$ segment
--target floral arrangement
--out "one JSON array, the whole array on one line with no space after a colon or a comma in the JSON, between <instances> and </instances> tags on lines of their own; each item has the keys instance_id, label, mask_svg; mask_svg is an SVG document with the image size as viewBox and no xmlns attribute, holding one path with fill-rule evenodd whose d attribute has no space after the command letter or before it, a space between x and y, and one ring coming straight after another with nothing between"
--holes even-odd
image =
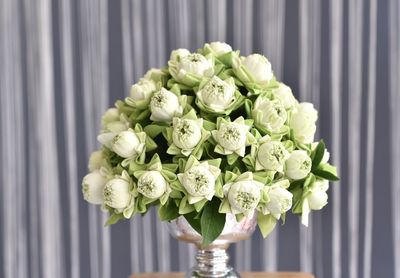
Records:
<instances>
[{"instance_id":1,"label":"floral arrangement","mask_svg":"<svg viewBox=\"0 0 400 278\"><path fill-rule=\"evenodd\" d=\"M308 226L308 215L313 210L321 210L327 203L328 181L338 180L335 167L328 163L329 155L323 141L314 142L318 113L311 103L297 101L288 86L277 81L267 58L259 54L254 54L244 57L225 43L211 42L193 54L184 48L172 51L167 67L160 69L151 69L135 84L131 87L130 96L123 101L117 101L114 108L108 109L102 118L102 130L97 140L102 144L101 149L92 153L89 162L90 173L83 178L82 187L84 199L90 203L99 205L110 214L107 225L113 224L122 219L130 219L136 214L145 214L151 206L158 206L158 215L161 221L170 221L182 215L203 238L203 245L207 245L217 238L224 226L226 213L233 213L238 221L257 212L258 225L264 237L272 231L279 220L285 221L285 214L291 209L292 213L301 215L302 223Z\"/></svg>"}]
</instances>

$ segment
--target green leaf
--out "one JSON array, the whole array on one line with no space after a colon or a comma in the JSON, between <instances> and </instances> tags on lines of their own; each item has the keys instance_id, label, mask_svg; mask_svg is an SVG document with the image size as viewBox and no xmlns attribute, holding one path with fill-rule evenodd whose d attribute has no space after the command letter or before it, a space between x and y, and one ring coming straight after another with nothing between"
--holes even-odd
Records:
<instances>
[{"instance_id":1,"label":"green leaf","mask_svg":"<svg viewBox=\"0 0 400 278\"><path fill-rule=\"evenodd\" d=\"M209 131L215 130L216 128L216 124L212 122L205 120L204 119L203 124L204 129L208 130Z\"/></svg>"},{"instance_id":2,"label":"green leaf","mask_svg":"<svg viewBox=\"0 0 400 278\"><path fill-rule=\"evenodd\" d=\"M311 156L312 160L312 168L316 168L319 165L323 158L325 151L325 144L323 140L320 140L320 141L314 151L313 151Z\"/></svg>"},{"instance_id":3,"label":"green leaf","mask_svg":"<svg viewBox=\"0 0 400 278\"><path fill-rule=\"evenodd\" d=\"M169 195L170 198L175 199L182 199L182 195L180 191L174 190L173 189Z\"/></svg>"},{"instance_id":4,"label":"green leaf","mask_svg":"<svg viewBox=\"0 0 400 278\"><path fill-rule=\"evenodd\" d=\"M178 208L172 200L169 200L164 206L160 206L158 210L158 215L160 220L163 221L170 221L176 219L178 216L179 218Z\"/></svg>"},{"instance_id":5,"label":"green leaf","mask_svg":"<svg viewBox=\"0 0 400 278\"><path fill-rule=\"evenodd\" d=\"M176 177L175 173L172 172L167 170L162 170L161 173L165 179L169 182L172 182L176 180L177 179L177 175Z\"/></svg>"},{"instance_id":6,"label":"green leaf","mask_svg":"<svg viewBox=\"0 0 400 278\"><path fill-rule=\"evenodd\" d=\"M195 208L196 211L199 212L201 211L208 201L207 199L204 199L200 201L194 204L193 204Z\"/></svg>"},{"instance_id":7,"label":"green leaf","mask_svg":"<svg viewBox=\"0 0 400 278\"><path fill-rule=\"evenodd\" d=\"M263 213L258 213L258 225L263 236L265 238L272 232L276 225L277 221L271 214L265 215L261 214Z\"/></svg>"},{"instance_id":8,"label":"green leaf","mask_svg":"<svg viewBox=\"0 0 400 278\"><path fill-rule=\"evenodd\" d=\"M227 161L229 165L233 165L236 161L238 159L239 155L235 153L233 153L228 155L227 156Z\"/></svg>"},{"instance_id":9,"label":"green leaf","mask_svg":"<svg viewBox=\"0 0 400 278\"><path fill-rule=\"evenodd\" d=\"M300 180L298 180L292 181L289 187L289 191L296 190L300 188L301 189L304 183L304 179Z\"/></svg>"},{"instance_id":10,"label":"green leaf","mask_svg":"<svg viewBox=\"0 0 400 278\"><path fill-rule=\"evenodd\" d=\"M339 179L339 177L337 175L336 167L333 166L327 163L325 164L320 164L317 168L312 170L312 173L317 176L321 178L326 179L330 181L338 181Z\"/></svg>"},{"instance_id":11,"label":"green leaf","mask_svg":"<svg viewBox=\"0 0 400 278\"><path fill-rule=\"evenodd\" d=\"M255 162L254 158L251 157L251 155L246 155L243 159L242 157L242 161L247 168L248 170L252 171L256 170L254 169L255 167Z\"/></svg>"},{"instance_id":12,"label":"green leaf","mask_svg":"<svg viewBox=\"0 0 400 278\"><path fill-rule=\"evenodd\" d=\"M251 112L253 105L252 101L250 99L246 99L244 103L245 110L248 117L251 117Z\"/></svg>"},{"instance_id":13,"label":"green leaf","mask_svg":"<svg viewBox=\"0 0 400 278\"><path fill-rule=\"evenodd\" d=\"M237 175L234 173L230 171L226 171L225 174L224 179L226 184L227 183L233 181L235 178L236 180Z\"/></svg>"},{"instance_id":14,"label":"green leaf","mask_svg":"<svg viewBox=\"0 0 400 278\"><path fill-rule=\"evenodd\" d=\"M214 198L204 207L200 222L201 224L201 234L203 238L202 246L205 247L214 241L221 233L225 225L226 215L224 214L220 214L218 211L220 204L220 199Z\"/></svg>"},{"instance_id":15,"label":"green leaf","mask_svg":"<svg viewBox=\"0 0 400 278\"><path fill-rule=\"evenodd\" d=\"M195 210L194 206L189 204L188 201L187 196L183 197L180 203L179 208L179 214L186 214L191 212Z\"/></svg>"},{"instance_id":16,"label":"green leaf","mask_svg":"<svg viewBox=\"0 0 400 278\"><path fill-rule=\"evenodd\" d=\"M208 164L219 168L222 160L221 158L216 158L218 159L207 160Z\"/></svg>"},{"instance_id":17,"label":"green leaf","mask_svg":"<svg viewBox=\"0 0 400 278\"><path fill-rule=\"evenodd\" d=\"M276 171L272 171L266 170L265 171L253 172L253 179L264 184L267 184L271 182L274 178Z\"/></svg>"},{"instance_id":18,"label":"green leaf","mask_svg":"<svg viewBox=\"0 0 400 278\"><path fill-rule=\"evenodd\" d=\"M146 135L145 143L146 147L146 151L151 151L156 149L157 147L157 145L151 137L147 136Z\"/></svg>"},{"instance_id":19,"label":"green leaf","mask_svg":"<svg viewBox=\"0 0 400 278\"><path fill-rule=\"evenodd\" d=\"M198 216L198 213L194 211L194 212L187 214L183 215L187 221L195 231L199 233L201 236L201 226L200 219L196 216Z\"/></svg>"},{"instance_id":20,"label":"green leaf","mask_svg":"<svg viewBox=\"0 0 400 278\"><path fill-rule=\"evenodd\" d=\"M297 200L292 207L292 213L295 214L301 214L302 212L302 204L303 202L301 198Z\"/></svg>"},{"instance_id":21,"label":"green leaf","mask_svg":"<svg viewBox=\"0 0 400 278\"><path fill-rule=\"evenodd\" d=\"M281 216L282 224L280 225L284 225L286 221L286 213L285 213L281 214Z\"/></svg>"},{"instance_id":22,"label":"green leaf","mask_svg":"<svg viewBox=\"0 0 400 278\"><path fill-rule=\"evenodd\" d=\"M176 164L171 163L169 164L164 164L162 165L163 169L167 170L171 172L175 173L178 168L178 165Z\"/></svg>"},{"instance_id":23,"label":"green leaf","mask_svg":"<svg viewBox=\"0 0 400 278\"><path fill-rule=\"evenodd\" d=\"M289 188L289 190L293 195L293 201L292 212L295 214L301 214L302 212L302 202L303 190L304 180L299 180L301 181L296 181L292 182Z\"/></svg>"},{"instance_id":24,"label":"green leaf","mask_svg":"<svg viewBox=\"0 0 400 278\"><path fill-rule=\"evenodd\" d=\"M306 178L304 182L303 188L307 189L310 186L315 182L315 176L311 173L309 173L309 174Z\"/></svg>"},{"instance_id":25,"label":"green leaf","mask_svg":"<svg viewBox=\"0 0 400 278\"><path fill-rule=\"evenodd\" d=\"M119 214L112 214L108 219L105 224L105 226L107 226L112 225L116 223L120 220L124 218L123 214L121 213Z\"/></svg>"}]
</instances>

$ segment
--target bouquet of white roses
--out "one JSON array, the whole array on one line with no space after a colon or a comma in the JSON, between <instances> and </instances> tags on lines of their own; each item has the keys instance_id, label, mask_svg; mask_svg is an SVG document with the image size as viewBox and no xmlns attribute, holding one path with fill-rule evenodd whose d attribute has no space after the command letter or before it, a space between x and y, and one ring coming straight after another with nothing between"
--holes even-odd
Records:
<instances>
[{"instance_id":1,"label":"bouquet of white roses","mask_svg":"<svg viewBox=\"0 0 400 278\"><path fill-rule=\"evenodd\" d=\"M338 180L335 167L328 163L329 155L323 142L313 142L316 129L317 112L311 103L298 103L289 87L275 79L270 63L267 58L259 54L254 54L244 57L225 43L213 42L193 53L185 49L177 49L172 52L167 67L160 69L151 69L135 84L131 87L130 96L123 101L117 101L114 108L107 109L102 119L102 130L98 138L103 147L91 155L89 162L90 173L83 178L82 187L84 198L90 203L99 205L111 214L107 224L113 224L122 219L130 219L136 214L145 214L151 206L158 206L159 219L168 222L182 215L203 238L203 244L207 245L217 238L224 226L226 213L233 213L238 221L257 212L258 225L263 235L267 236L273 229L280 218L284 221L286 212L292 209L292 213L301 215L303 224L308 225L308 215L311 210L319 210L327 204L328 181Z\"/></svg>"}]
</instances>

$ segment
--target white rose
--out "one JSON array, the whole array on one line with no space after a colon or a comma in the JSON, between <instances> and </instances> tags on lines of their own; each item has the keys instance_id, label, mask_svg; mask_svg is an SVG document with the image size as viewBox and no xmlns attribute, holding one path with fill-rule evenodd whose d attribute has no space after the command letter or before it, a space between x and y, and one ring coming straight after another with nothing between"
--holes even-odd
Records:
<instances>
[{"instance_id":1,"label":"white rose","mask_svg":"<svg viewBox=\"0 0 400 278\"><path fill-rule=\"evenodd\" d=\"M233 152L246 146L246 135L249 129L249 127L245 125L241 125L237 123L233 122L227 123L221 123L219 130L215 134L216 141L224 148L228 150Z\"/></svg>"},{"instance_id":2,"label":"white rose","mask_svg":"<svg viewBox=\"0 0 400 278\"><path fill-rule=\"evenodd\" d=\"M259 83L268 82L272 79L273 75L271 64L265 56L258 54L252 54L243 59L242 64L252 76L253 77L255 82L261 82Z\"/></svg>"},{"instance_id":3,"label":"white rose","mask_svg":"<svg viewBox=\"0 0 400 278\"><path fill-rule=\"evenodd\" d=\"M114 122L107 123L104 127L103 132L106 133L119 133L123 131L125 131L129 128L129 124L128 122L116 121L112 121Z\"/></svg>"},{"instance_id":4,"label":"white rose","mask_svg":"<svg viewBox=\"0 0 400 278\"><path fill-rule=\"evenodd\" d=\"M272 100L268 99L265 95L259 95L256 100L252 112L252 116L255 121L255 123L273 133L275 132L279 132L284 125L287 119L287 113L284 107L281 102L277 99Z\"/></svg>"},{"instance_id":5,"label":"white rose","mask_svg":"<svg viewBox=\"0 0 400 278\"><path fill-rule=\"evenodd\" d=\"M206 106L213 111L218 112L222 112L230 106L234 102L235 98L234 99L235 89L234 83L230 84L216 76L213 76L203 88L199 90L196 94L197 98Z\"/></svg>"},{"instance_id":6,"label":"white rose","mask_svg":"<svg viewBox=\"0 0 400 278\"><path fill-rule=\"evenodd\" d=\"M216 166L213 174L209 169L208 162L206 165L203 163L192 167L183 174L178 174L178 178L181 183L187 191L190 196L197 197L202 197L200 198L189 198L189 204L195 203L200 200L204 198L211 200L214 195L215 191L215 185L216 177L219 175L220 171Z\"/></svg>"},{"instance_id":7,"label":"white rose","mask_svg":"<svg viewBox=\"0 0 400 278\"><path fill-rule=\"evenodd\" d=\"M270 213L277 219L279 219L281 215L286 212L291 208L293 195L286 189L289 185L289 180L283 180L273 184L268 188L268 192L269 200L265 205L265 209Z\"/></svg>"},{"instance_id":8,"label":"white rose","mask_svg":"<svg viewBox=\"0 0 400 278\"><path fill-rule=\"evenodd\" d=\"M152 80L153 82L153 77L154 75L159 76L165 75L165 73L160 69L155 68L151 68L151 69L147 71L143 78L144 79L148 80Z\"/></svg>"},{"instance_id":9,"label":"white rose","mask_svg":"<svg viewBox=\"0 0 400 278\"><path fill-rule=\"evenodd\" d=\"M139 179L137 185L137 191L146 197L152 199L157 199L159 198L166 192L167 188L167 183L163 176L162 176L160 172L156 171L146 171Z\"/></svg>"},{"instance_id":10,"label":"white rose","mask_svg":"<svg viewBox=\"0 0 400 278\"><path fill-rule=\"evenodd\" d=\"M314 109L313 104L304 102L297 105L292 114L290 121L290 126L293 130L295 139L301 143L307 144L308 143L312 143L314 140L314 135L316 130L316 126L315 121L316 123L318 117L318 113L316 109Z\"/></svg>"},{"instance_id":11,"label":"white rose","mask_svg":"<svg viewBox=\"0 0 400 278\"><path fill-rule=\"evenodd\" d=\"M161 90L155 93L151 99L150 104L151 117L149 118L153 121L167 122L171 121L174 116L180 116L184 109L180 106L178 97L173 93L162 87Z\"/></svg>"},{"instance_id":12,"label":"white rose","mask_svg":"<svg viewBox=\"0 0 400 278\"><path fill-rule=\"evenodd\" d=\"M170 60L177 61L179 56L180 59L191 54L189 50L182 48L180 48L172 51L170 56Z\"/></svg>"},{"instance_id":13,"label":"white rose","mask_svg":"<svg viewBox=\"0 0 400 278\"><path fill-rule=\"evenodd\" d=\"M102 122L103 126L107 125L107 124L115 121L119 121L120 119L119 113L117 108L110 108L103 114L102 118Z\"/></svg>"},{"instance_id":14,"label":"white rose","mask_svg":"<svg viewBox=\"0 0 400 278\"><path fill-rule=\"evenodd\" d=\"M187 119L173 118L173 127L172 138L173 142L177 147L181 149L188 150L195 148L200 141L202 136L202 131L201 133L203 123L203 119L199 119L195 120Z\"/></svg>"},{"instance_id":15,"label":"white rose","mask_svg":"<svg viewBox=\"0 0 400 278\"><path fill-rule=\"evenodd\" d=\"M213 64L206 58L202 55L197 53L192 53L192 54L182 57L178 63L178 77L177 75L178 80L183 79L187 73L202 77L203 76L212 76L213 74Z\"/></svg>"},{"instance_id":16,"label":"white rose","mask_svg":"<svg viewBox=\"0 0 400 278\"><path fill-rule=\"evenodd\" d=\"M285 163L285 172L286 176L294 180L299 180L305 178L311 170L312 162L306 151L302 150L294 150L289 156Z\"/></svg>"},{"instance_id":17,"label":"white rose","mask_svg":"<svg viewBox=\"0 0 400 278\"><path fill-rule=\"evenodd\" d=\"M285 109L292 109L297 103L297 101L294 96L292 92L291 88L283 83L279 83L279 87L277 89L273 90L273 94L280 100Z\"/></svg>"},{"instance_id":18,"label":"white rose","mask_svg":"<svg viewBox=\"0 0 400 278\"><path fill-rule=\"evenodd\" d=\"M211 42L209 45L209 46L213 51L215 54L215 55L219 56L221 55L232 51L232 47L230 45L223 42L219 42L220 41L216 42Z\"/></svg>"},{"instance_id":19,"label":"white rose","mask_svg":"<svg viewBox=\"0 0 400 278\"><path fill-rule=\"evenodd\" d=\"M129 158L134 157L140 154L144 147L142 143L140 143L139 139L134 131L130 130L126 131L121 132L113 138L111 145L111 149L120 156L124 158Z\"/></svg>"},{"instance_id":20,"label":"white rose","mask_svg":"<svg viewBox=\"0 0 400 278\"><path fill-rule=\"evenodd\" d=\"M102 133L118 133L122 131L127 130L129 127L130 123L127 116L123 113L119 114L118 110L115 108L110 108L104 115L102 121Z\"/></svg>"},{"instance_id":21,"label":"white rose","mask_svg":"<svg viewBox=\"0 0 400 278\"><path fill-rule=\"evenodd\" d=\"M308 226L308 220L309 222L308 216L312 209L313 210L319 210L323 208L327 203L328 199L328 196L326 192L329 188L329 184L327 180L323 180L317 179L308 189L308 191L305 200L303 201L302 208L302 217L301 215L303 225Z\"/></svg>"},{"instance_id":22,"label":"white rose","mask_svg":"<svg viewBox=\"0 0 400 278\"><path fill-rule=\"evenodd\" d=\"M246 215L253 212L257 206L260 200L261 196L261 187L259 182L247 180L245 181L241 181L235 182L229 186L229 189L227 193L227 196L233 213L236 214L242 213ZM224 185L224 191L228 190Z\"/></svg>"},{"instance_id":23,"label":"white rose","mask_svg":"<svg viewBox=\"0 0 400 278\"><path fill-rule=\"evenodd\" d=\"M107 182L105 186L103 191L104 195L104 203L108 206L112 208L118 209L122 209L126 208L129 204L131 200L132 196L131 192L131 186L127 180L119 178L114 178Z\"/></svg>"},{"instance_id":24,"label":"white rose","mask_svg":"<svg viewBox=\"0 0 400 278\"><path fill-rule=\"evenodd\" d=\"M156 90L156 85L154 81L146 79L142 79L137 83L133 85L132 86L130 92L130 97L135 101L141 101L141 100L145 101L149 101L152 95Z\"/></svg>"},{"instance_id":25,"label":"white rose","mask_svg":"<svg viewBox=\"0 0 400 278\"><path fill-rule=\"evenodd\" d=\"M282 143L274 141L268 141L261 144L258 149L256 158L256 162L262 166L262 168L266 170L282 172L284 167L285 160L286 160L289 154L285 148ZM261 170L260 168L255 170Z\"/></svg>"},{"instance_id":26,"label":"white rose","mask_svg":"<svg viewBox=\"0 0 400 278\"><path fill-rule=\"evenodd\" d=\"M107 181L106 177L105 177L97 170L95 170L84 177L82 181L82 190L84 198L89 203L98 205L103 203L104 198L103 197L103 189Z\"/></svg>"},{"instance_id":27,"label":"white rose","mask_svg":"<svg viewBox=\"0 0 400 278\"><path fill-rule=\"evenodd\" d=\"M99 151L92 152L89 158L88 168L92 173L92 171L100 169L102 167L108 166L107 165L107 163L103 154L103 151L101 150L97 150Z\"/></svg>"},{"instance_id":28,"label":"white rose","mask_svg":"<svg viewBox=\"0 0 400 278\"><path fill-rule=\"evenodd\" d=\"M327 204L328 196L326 192L328 190L329 186L329 182L326 180L316 180L310 187L309 189L310 193L307 197L307 199L310 209L315 210L319 210L321 209Z\"/></svg>"}]
</instances>

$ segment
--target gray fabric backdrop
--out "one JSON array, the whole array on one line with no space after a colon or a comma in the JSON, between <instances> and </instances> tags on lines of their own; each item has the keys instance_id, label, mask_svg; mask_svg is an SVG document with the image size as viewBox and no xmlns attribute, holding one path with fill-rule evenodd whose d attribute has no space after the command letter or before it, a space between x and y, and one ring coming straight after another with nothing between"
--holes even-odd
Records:
<instances>
[{"instance_id":1,"label":"gray fabric backdrop","mask_svg":"<svg viewBox=\"0 0 400 278\"><path fill-rule=\"evenodd\" d=\"M186 270L193 262L193 249L170 238L165 229L155 218L155 213L107 228L103 228L105 217L98 209L85 203L81 197L80 180L86 172L88 154L98 146L96 139L101 115L116 99L125 97L131 85L149 68L165 65L170 51L175 48L184 47L194 50L208 41L226 41L244 53L258 52L268 56L278 77L292 87L297 97L304 101L313 101L319 109L319 137L325 138L335 164L339 165L341 181L331 186L329 204L323 211L313 213L311 228L302 228L297 217L288 217L286 224L264 241L258 232L249 240L231 248L232 262L239 270L301 270L313 272L319 278L400 277L400 94L398 89L400 80L400 3L396 0L374 0L228 1L224 0L180 1L31 0L0 0L0 155L1 200L0 227L0 276L9 278L126 277L132 272Z\"/></svg>"}]
</instances>

